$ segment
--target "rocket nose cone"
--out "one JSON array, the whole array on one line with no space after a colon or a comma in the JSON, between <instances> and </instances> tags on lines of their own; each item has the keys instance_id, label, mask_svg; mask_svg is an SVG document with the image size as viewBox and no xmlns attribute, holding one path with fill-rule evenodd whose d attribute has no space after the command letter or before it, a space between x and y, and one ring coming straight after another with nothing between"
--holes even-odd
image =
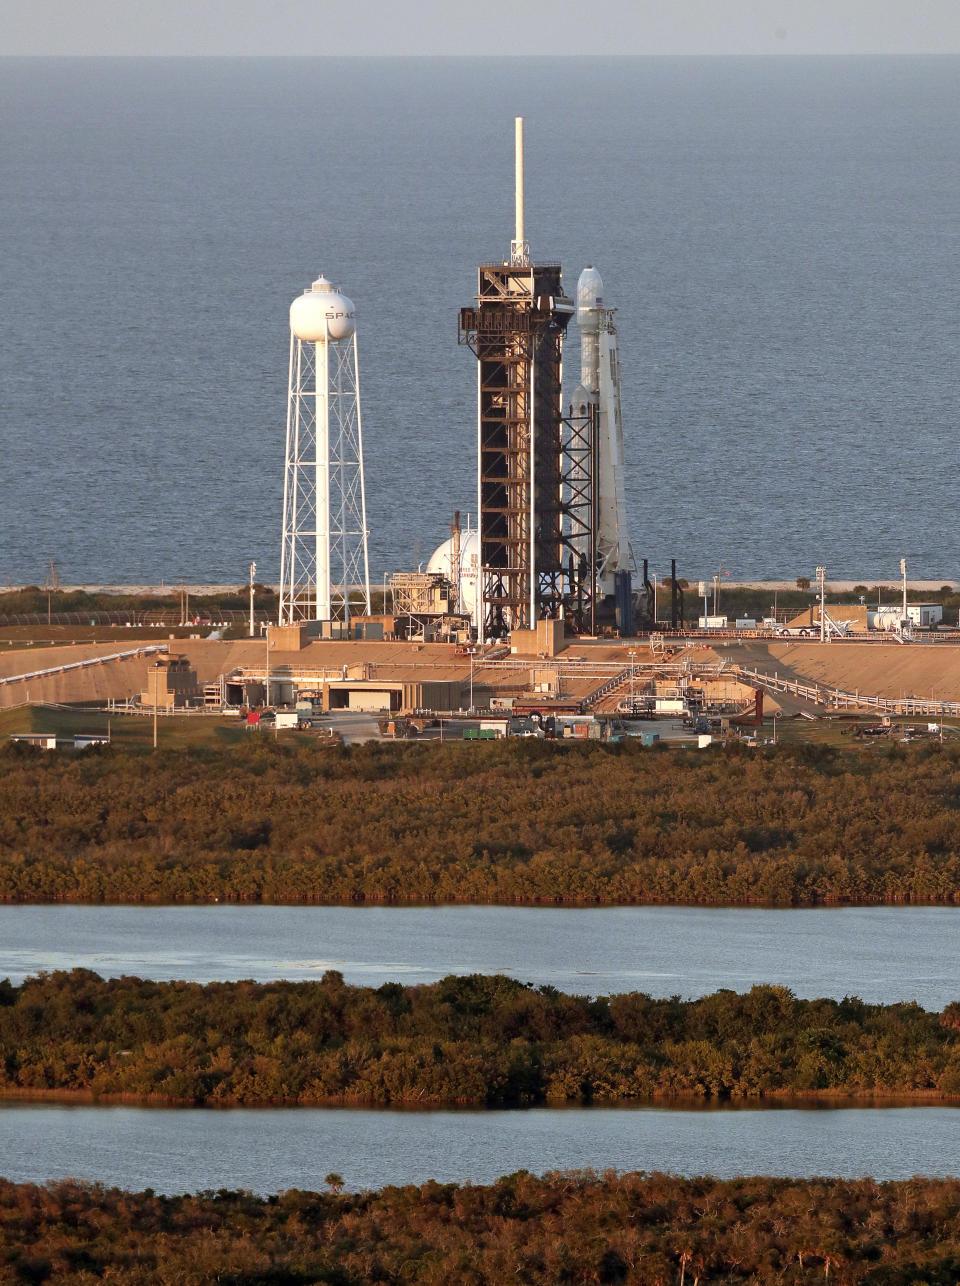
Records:
<instances>
[{"instance_id":1,"label":"rocket nose cone","mask_svg":"<svg viewBox=\"0 0 960 1286\"><path fill-rule=\"evenodd\" d=\"M577 286L577 323L582 327L596 324L595 310L604 307L602 279L598 271L592 266L588 266L581 272Z\"/></svg>"}]
</instances>

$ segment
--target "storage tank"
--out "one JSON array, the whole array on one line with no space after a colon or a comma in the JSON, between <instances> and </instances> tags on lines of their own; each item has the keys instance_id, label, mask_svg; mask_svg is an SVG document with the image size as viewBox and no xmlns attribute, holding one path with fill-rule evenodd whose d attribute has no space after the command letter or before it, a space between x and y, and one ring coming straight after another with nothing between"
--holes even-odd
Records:
<instances>
[{"instance_id":1,"label":"storage tank","mask_svg":"<svg viewBox=\"0 0 960 1286\"><path fill-rule=\"evenodd\" d=\"M459 590L459 612L473 617L477 600L477 591L479 544L477 530L468 530L461 533L459 539L459 566L456 559L455 548L456 538L452 536L435 549L426 566L426 572L444 574Z\"/></svg>"},{"instance_id":2,"label":"storage tank","mask_svg":"<svg viewBox=\"0 0 960 1286\"><path fill-rule=\"evenodd\" d=\"M324 344L328 339L335 344L352 337L356 328L356 317L354 303L335 288L322 274L304 293L292 302L289 315L291 331L300 341Z\"/></svg>"}]
</instances>

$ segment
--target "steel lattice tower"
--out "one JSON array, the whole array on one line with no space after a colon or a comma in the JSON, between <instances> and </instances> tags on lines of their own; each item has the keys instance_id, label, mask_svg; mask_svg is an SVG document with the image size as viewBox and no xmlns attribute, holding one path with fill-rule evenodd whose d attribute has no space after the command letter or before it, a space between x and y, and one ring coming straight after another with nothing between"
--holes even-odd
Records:
<instances>
[{"instance_id":1,"label":"steel lattice tower","mask_svg":"<svg viewBox=\"0 0 960 1286\"><path fill-rule=\"evenodd\" d=\"M280 624L312 620L350 620L351 606L371 612L355 312L353 304L322 276L292 304L284 486L280 606Z\"/></svg>"},{"instance_id":2,"label":"steel lattice tower","mask_svg":"<svg viewBox=\"0 0 960 1286\"><path fill-rule=\"evenodd\" d=\"M472 349L478 359L478 487L479 569L475 621L480 637L500 636L511 630L535 628L538 618L563 616L569 578L565 563L571 556L561 404L562 342L575 307L563 294L560 264L533 264L524 235L522 118L516 118L516 230L509 261L480 265L475 307L460 310L458 340Z\"/></svg>"}]
</instances>

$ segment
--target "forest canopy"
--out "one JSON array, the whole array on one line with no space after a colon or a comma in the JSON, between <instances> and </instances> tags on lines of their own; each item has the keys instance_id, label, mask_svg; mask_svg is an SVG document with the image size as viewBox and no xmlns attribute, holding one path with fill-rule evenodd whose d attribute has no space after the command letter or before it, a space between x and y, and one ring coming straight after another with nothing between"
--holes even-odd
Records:
<instances>
[{"instance_id":1,"label":"forest canopy","mask_svg":"<svg viewBox=\"0 0 960 1286\"><path fill-rule=\"evenodd\" d=\"M101 1279L130 1283L219 1282L223 1286L284 1286L313 1283L341 1286L402 1282L431 1286L559 1286L563 1283L595 1283L599 1286L689 1286L750 1283L799 1285L837 1281L850 1286L953 1286L960 1274L960 1180L915 1178L908 1181L679 1178L656 1173L554 1172L538 1178L522 1170L485 1186L427 1183L356 1194L291 1190L265 1198L230 1190L169 1197L67 1181L44 1187L0 1181L0 1281L84 1286Z\"/></svg>"},{"instance_id":2,"label":"forest canopy","mask_svg":"<svg viewBox=\"0 0 960 1286\"><path fill-rule=\"evenodd\" d=\"M528 985L501 975L452 975L428 986L353 987L333 970L315 982L151 982L128 977L108 980L79 969L29 978L19 987L0 982L0 1098L67 1094L203 1104L457 1104L520 1106L546 1102L606 1102L687 1096L714 1100L833 1095L951 1098L960 1095L960 1003L937 1016L913 1004L869 1005L855 998L803 1000L779 986L757 986L743 996L727 989L697 1000L656 999L639 992L592 999Z\"/></svg>"},{"instance_id":3,"label":"forest canopy","mask_svg":"<svg viewBox=\"0 0 960 1286\"><path fill-rule=\"evenodd\" d=\"M13 902L437 902L582 904L729 904L954 903L960 899L960 746L888 747L868 755L800 745L769 750L656 751L629 744L611 746L515 741L474 744L373 744L341 748L259 741L236 748L148 752L103 748L72 755L13 745L0 748L0 899Z\"/></svg>"}]
</instances>

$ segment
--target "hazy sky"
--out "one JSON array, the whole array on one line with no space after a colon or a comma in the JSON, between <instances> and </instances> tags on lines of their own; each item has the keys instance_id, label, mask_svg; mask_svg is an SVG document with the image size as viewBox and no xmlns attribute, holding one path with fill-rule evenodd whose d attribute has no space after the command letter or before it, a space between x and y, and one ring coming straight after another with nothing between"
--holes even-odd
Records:
<instances>
[{"instance_id":1,"label":"hazy sky","mask_svg":"<svg viewBox=\"0 0 960 1286\"><path fill-rule=\"evenodd\" d=\"M605 0L482 0L470 5L457 0L203 0L0 0L0 54L374 55L498 54L875 54L960 52L960 0Z\"/></svg>"}]
</instances>

